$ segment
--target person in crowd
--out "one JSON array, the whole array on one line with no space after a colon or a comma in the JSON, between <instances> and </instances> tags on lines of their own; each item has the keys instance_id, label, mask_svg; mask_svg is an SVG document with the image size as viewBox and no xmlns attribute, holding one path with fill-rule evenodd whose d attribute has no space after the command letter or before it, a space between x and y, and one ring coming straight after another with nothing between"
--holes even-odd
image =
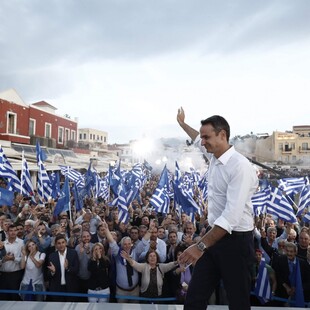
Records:
<instances>
[{"instance_id":1,"label":"person in crowd","mask_svg":"<svg viewBox=\"0 0 310 310\"><path fill-rule=\"evenodd\" d=\"M310 288L310 270L304 260L297 258L297 244L290 242L286 242L286 255L279 257L274 265L277 281L277 288L275 294L279 298L283 299L276 302L276 306L287 306L290 300L291 299L296 300L296 289L298 289L298 278L301 277L302 287L303 293L304 294L303 298L304 300L305 293L309 292ZM298 270L301 273L298 276ZM284 300L288 300L288 302L282 301Z\"/></svg>"},{"instance_id":2,"label":"person in crowd","mask_svg":"<svg viewBox=\"0 0 310 310\"><path fill-rule=\"evenodd\" d=\"M4 241L7 238L6 233L3 228L3 224L5 219L7 219L7 217L4 213L0 213L0 241Z\"/></svg>"},{"instance_id":3,"label":"person in crowd","mask_svg":"<svg viewBox=\"0 0 310 310\"><path fill-rule=\"evenodd\" d=\"M176 261L175 252L176 248L179 243L180 243L177 236L177 232L175 230L171 230L168 234L167 246L166 249L167 249L166 254L166 262Z\"/></svg>"},{"instance_id":4,"label":"person in crowd","mask_svg":"<svg viewBox=\"0 0 310 310\"><path fill-rule=\"evenodd\" d=\"M116 286L116 295L121 296L126 296L139 297L139 279L138 272L134 270L120 254L121 251L124 251L134 259L137 260L136 249L132 249L132 241L129 236L125 237L120 241L120 245L116 242L112 235L106 222L102 222L105 228L105 234L109 243L109 247L112 254L115 260L116 280L115 278ZM122 303L127 302L132 303L136 303L137 301L133 299L129 299L118 297L118 303Z\"/></svg>"},{"instance_id":5,"label":"person in crowd","mask_svg":"<svg viewBox=\"0 0 310 310\"><path fill-rule=\"evenodd\" d=\"M90 242L91 238L90 232L88 231L83 231L81 236L81 240L79 244L77 245L75 249L78 255L79 261L79 269L78 273L79 285L79 292L85 294L87 293L89 280L90 276L90 273L88 269L88 262L91 257L91 250L94 244ZM86 298L82 297L80 301L86 301Z\"/></svg>"},{"instance_id":6,"label":"person in crowd","mask_svg":"<svg viewBox=\"0 0 310 310\"><path fill-rule=\"evenodd\" d=\"M141 281L140 296L146 298L157 298L161 297L162 293L164 274L176 267L177 261L166 263L160 263L159 256L157 252L151 249L146 255L145 259L146 259L145 263L139 263L130 256L129 253L125 251L121 251L121 256L137 271L141 273Z\"/></svg>"},{"instance_id":7,"label":"person in crowd","mask_svg":"<svg viewBox=\"0 0 310 310\"><path fill-rule=\"evenodd\" d=\"M20 289L25 291L30 289L36 292L42 292L45 290L44 283L44 276L42 268L46 257L46 254L39 251L38 245L34 241L30 239L26 243L22 251L21 262L21 268L24 269L24 274L21 282ZM38 294L32 296L31 300L40 301L44 301L44 295ZM22 295L22 300L27 300L27 295Z\"/></svg>"},{"instance_id":8,"label":"person in crowd","mask_svg":"<svg viewBox=\"0 0 310 310\"><path fill-rule=\"evenodd\" d=\"M139 238L139 228L136 226L132 226L129 231L129 235L132 241L132 243L133 249L137 247L137 245L142 241Z\"/></svg>"},{"instance_id":9,"label":"person in crowd","mask_svg":"<svg viewBox=\"0 0 310 310\"><path fill-rule=\"evenodd\" d=\"M98 242L94 244L91 250L91 257L88 262L88 271L90 272L90 276L88 282L88 294L93 294L110 295L110 269L111 263L109 259L105 254L105 250L103 244ZM98 297L90 296L87 301L92 302L103 303L109 301L109 296L105 297Z\"/></svg>"},{"instance_id":10,"label":"person in crowd","mask_svg":"<svg viewBox=\"0 0 310 310\"><path fill-rule=\"evenodd\" d=\"M148 226L144 225L141 224L139 227L139 240L143 240L141 239L144 237L148 230Z\"/></svg>"},{"instance_id":11,"label":"person in crowd","mask_svg":"<svg viewBox=\"0 0 310 310\"><path fill-rule=\"evenodd\" d=\"M91 236L91 242L94 244L98 242L99 242L104 245L106 244L106 241L105 230L101 222L97 227L97 232Z\"/></svg>"},{"instance_id":12,"label":"person in crowd","mask_svg":"<svg viewBox=\"0 0 310 310\"><path fill-rule=\"evenodd\" d=\"M307 251L309 247L310 243L310 236L308 232L304 230L305 231L301 231L298 238L297 249L297 256L298 258L306 260L307 256Z\"/></svg>"},{"instance_id":13,"label":"person in crowd","mask_svg":"<svg viewBox=\"0 0 310 310\"><path fill-rule=\"evenodd\" d=\"M149 229L142 239L137 248L137 251L139 255L139 259L138 260L139 262L143 262L145 261L145 257L148 251L151 249L155 250L158 253L159 257L159 261L162 263L166 261L166 243L162 240L158 238L158 229L157 227L154 219L153 218L150 222Z\"/></svg>"},{"instance_id":14,"label":"person in crowd","mask_svg":"<svg viewBox=\"0 0 310 310\"><path fill-rule=\"evenodd\" d=\"M48 249L51 244L51 236L48 234L46 225L42 222L38 221L38 222L34 224L34 228L31 233L27 235L24 239L24 243L26 244L28 240L32 240L37 244L39 248L38 250L42 253L46 253Z\"/></svg>"},{"instance_id":15,"label":"person in crowd","mask_svg":"<svg viewBox=\"0 0 310 310\"><path fill-rule=\"evenodd\" d=\"M186 298L188 288L192 275L193 269L193 265L188 265L180 264L177 268L169 272L169 275L171 275L170 280L171 293L174 294L170 296L175 296L177 300L177 304L183 304ZM187 246L185 243L180 243L176 246L174 255L176 258L176 260L178 260L181 254L186 250Z\"/></svg>"},{"instance_id":16,"label":"person in crowd","mask_svg":"<svg viewBox=\"0 0 310 310\"><path fill-rule=\"evenodd\" d=\"M13 290L19 290L20 285L23 275L23 270L20 264L22 256L22 250L24 245L23 240L17 238L17 231L16 226L13 224L9 226L7 234L7 239L3 243L5 250L5 254L2 259L2 263L0 268L1 278L0 289ZM20 300L20 296L15 293L5 293L0 298L6 300L13 300L17 301Z\"/></svg>"},{"instance_id":17,"label":"person in crowd","mask_svg":"<svg viewBox=\"0 0 310 310\"><path fill-rule=\"evenodd\" d=\"M163 226L159 226L158 229L158 238L164 241L165 242L167 242L167 237L165 228Z\"/></svg>"},{"instance_id":18,"label":"person in crowd","mask_svg":"<svg viewBox=\"0 0 310 310\"><path fill-rule=\"evenodd\" d=\"M24 240L24 233L25 235L24 229L24 225L21 223L17 223L19 224L15 224L17 231L17 237L20 239Z\"/></svg>"},{"instance_id":19,"label":"person in crowd","mask_svg":"<svg viewBox=\"0 0 310 310\"><path fill-rule=\"evenodd\" d=\"M235 150L234 146L229 144L230 132L230 127L227 121L221 116L215 115L201 121L200 133L186 123L184 110L180 108L177 115L177 121L181 127L200 148L209 161L208 186L208 222L212 228L202 237L200 242L189 246L181 255L179 259L181 264L195 264L194 271L188 288L186 300L184 306L184 310L205 310L209 299L222 278L228 298L229 309L250 310L250 297L251 283L250 278L254 257L253 234L254 224L252 212L253 208L251 201L252 196L258 188L258 180L256 172L249 160Z\"/></svg>"},{"instance_id":20,"label":"person in crowd","mask_svg":"<svg viewBox=\"0 0 310 310\"><path fill-rule=\"evenodd\" d=\"M186 243L187 246L189 246L195 243L195 238L198 237L198 234L196 234L196 228L193 222L187 221L184 225L184 232L182 236L182 242Z\"/></svg>"},{"instance_id":21,"label":"person in crowd","mask_svg":"<svg viewBox=\"0 0 310 310\"><path fill-rule=\"evenodd\" d=\"M273 265L273 261L278 258L276 257L279 255L278 250L278 244L280 240L286 240L287 236L291 229L292 225L291 223L287 223L286 230L283 232L281 236L277 237L277 232L276 228L271 226L267 228L267 233L263 230L261 230L261 240L260 238L262 248L268 256L268 261L271 266Z\"/></svg>"},{"instance_id":22,"label":"person in crowd","mask_svg":"<svg viewBox=\"0 0 310 310\"><path fill-rule=\"evenodd\" d=\"M90 209L86 209L84 213L75 220L75 224L81 224L84 222L88 222L89 224L89 230L91 234L95 234L97 230L97 226L99 225L101 221L100 217L96 214L93 214Z\"/></svg>"},{"instance_id":23,"label":"person in crowd","mask_svg":"<svg viewBox=\"0 0 310 310\"><path fill-rule=\"evenodd\" d=\"M72 228L70 232L70 237L68 241L68 247L75 249L80 243L81 241L82 229L81 225L77 224L73 224Z\"/></svg>"},{"instance_id":24,"label":"person in crowd","mask_svg":"<svg viewBox=\"0 0 310 310\"><path fill-rule=\"evenodd\" d=\"M259 277L259 273L263 256L263 251L259 249L256 249L255 252L256 262L254 263L253 282L253 291L255 291L255 286L260 284L256 281L258 281ZM269 264L265 263L265 266L267 273L271 290L272 295L275 295L276 290L277 286L276 275L274 270ZM260 298L254 294L252 294L251 297L251 305L260 306L264 305L265 306L270 306L272 305L272 301L267 301L261 302L262 298Z\"/></svg>"},{"instance_id":25,"label":"person in crowd","mask_svg":"<svg viewBox=\"0 0 310 310\"><path fill-rule=\"evenodd\" d=\"M73 249L67 248L67 239L65 234L61 233L56 236L55 241L55 245L56 251L49 255L47 269L48 267L49 290L53 292L68 293L78 293L78 282L79 260L77 252ZM76 297L72 296L67 296L61 295L59 296L51 296L51 301L77 301Z\"/></svg>"}]
</instances>

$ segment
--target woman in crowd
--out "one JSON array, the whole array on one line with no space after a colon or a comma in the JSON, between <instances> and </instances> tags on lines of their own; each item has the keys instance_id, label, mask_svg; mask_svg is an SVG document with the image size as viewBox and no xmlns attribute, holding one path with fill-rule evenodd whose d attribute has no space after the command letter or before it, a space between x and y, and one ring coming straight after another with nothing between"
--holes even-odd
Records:
<instances>
[{"instance_id":1,"label":"woman in crowd","mask_svg":"<svg viewBox=\"0 0 310 310\"><path fill-rule=\"evenodd\" d=\"M44 284L44 280L42 266L45 260L46 254L39 252L37 244L32 240L28 240L25 246L22 251L21 268L25 270L21 283L20 288L22 290L32 290L38 292L45 291ZM21 296L23 300L29 300L29 299L33 300L40 301L44 300L44 295L39 294L31 296L25 295Z\"/></svg>"},{"instance_id":2,"label":"woman in crowd","mask_svg":"<svg viewBox=\"0 0 310 310\"><path fill-rule=\"evenodd\" d=\"M153 250L149 250L146 255L146 263L139 263L131 258L129 254L125 251L121 251L121 256L127 260L132 267L136 270L141 273L141 279L140 296L147 298L156 298L161 297L162 293L164 274L169 271L176 267L177 261L166 263L159 263L159 258L158 254Z\"/></svg>"},{"instance_id":3,"label":"woman in crowd","mask_svg":"<svg viewBox=\"0 0 310 310\"><path fill-rule=\"evenodd\" d=\"M88 263L88 270L90 273L90 277L88 281L88 294L92 294L109 295L110 293L110 283L109 279L110 261L105 254L104 247L101 243L97 242L99 243L95 243L91 250L91 257ZM97 302L101 303L110 301L108 297L105 298L101 297L95 298L97 297L88 297L88 302Z\"/></svg>"}]
</instances>

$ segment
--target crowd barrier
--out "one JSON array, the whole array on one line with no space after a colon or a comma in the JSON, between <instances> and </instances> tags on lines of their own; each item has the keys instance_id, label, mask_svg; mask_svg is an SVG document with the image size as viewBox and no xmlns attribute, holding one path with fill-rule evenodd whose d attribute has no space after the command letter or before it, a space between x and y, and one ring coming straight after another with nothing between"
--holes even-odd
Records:
<instances>
[{"instance_id":1,"label":"crowd barrier","mask_svg":"<svg viewBox=\"0 0 310 310\"><path fill-rule=\"evenodd\" d=\"M67 292L68 293L60 292L40 291L16 290L0 290L0 294L3 293L8 294L31 295L57 296L64 296L81 297L85 297L108 298L111 296L108 294L87 294ZM115 299L124 299L136 301L138 303L141 301L146 301L151 304L163 303L168 302L176 301L175 297L152 298L148 298L135 296L119 295L115 295ZM295 303L295 300L290 300L282 298L276 296L272 296L272 300L279 301L286 303L294 307ZM306 302L303 306L308 309L310 308L310 302Z\"/></svg>"}]
</instances>

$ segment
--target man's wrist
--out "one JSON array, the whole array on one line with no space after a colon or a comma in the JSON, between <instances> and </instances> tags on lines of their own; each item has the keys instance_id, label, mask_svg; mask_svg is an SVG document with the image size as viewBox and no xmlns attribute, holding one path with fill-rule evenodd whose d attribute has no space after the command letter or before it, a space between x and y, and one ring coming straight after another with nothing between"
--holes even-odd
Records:
<instances>
[{"instance_id":1,"label":"man's wrist","mask_svg":"<svg viewBox=\"0 0 310 310\"><path fill-rule=\"evenodd\" d=\"M196 243L197 248L202 252L205 252L208 248L206 244L202 241L198 241L200 242Z\"/></svg>"}]
</instances>

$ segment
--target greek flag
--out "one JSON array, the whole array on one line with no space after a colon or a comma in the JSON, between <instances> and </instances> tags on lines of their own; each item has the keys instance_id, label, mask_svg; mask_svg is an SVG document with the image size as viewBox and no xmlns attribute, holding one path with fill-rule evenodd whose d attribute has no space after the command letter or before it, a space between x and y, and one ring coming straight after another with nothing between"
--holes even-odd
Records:
<instances>
[{"instance_id":1,"label":"greek flag","mask_svg":"<svg viewBox=\"0 0 310 310\"><path fill-rule=\"evenodd\" d=\"M40 202L42 203L46 202L51 195L52 193L51 183L41 157L42 155L42 151L39 142L37 141L36 145L37 159L37 163L39 168L38 175L38 189L37 187L39 198L40 196Z\"/></svg>"},{"instance_id":2,"label":"greek flag","mask_svg":"<svg viewBox=\"0 0 310 310\"><path fill-rule=\"evenodd\" d=\"M259 266L257 278L255 286L254 293L260 301L263 304L270 300L272 295L269 277L266 265L265 260L262 258Z\"/></svg>"},{"instance_id":3,"label":"greek flag","mask_svg":"<svg viewBox=\"0 0 310 310\"><path fill-rule=\"evenodd\" d=\"M23 196L33 197L34 193L33 186L31 179L30 173L26 159L24 156L24 151L22 151L22 162L21 181L21 187L22 191L21 192Z\"/></svg>"},{"instance_id":4,"label":"greek flag","mask_svg":"<svg viewBox=\"0 0 310 310\"><path fill-rule=\"evenodd\" d=\"M297 221L292 205L290 203L279 188L271 187L270 194L270 199L268 203L267 212L271 214L273 214L277 216L281 219L288 222L292 223L296 223Z\"/></svg>"},{"instance_id":5,"label":"greek flag","mask_svg":"<svg viewBox=\"0 0 310 310\"><path fill-rule=\"evenodd\" d=\"M168 171L165 164L165 166L161 174L159 182L155 191L151 197L150 199L150 203L154 208L156 211L165 214L169 213L170 199L168 191L169 186Z\"/></svg>"},{"instance_id":6,"label":"greek flag","mask_svg":"<svg viewBox=\"0 0 310 310\"><path fill-rule=\"evenodd\" d=\"M1 177L6 178L8 181L8 189L13 191L14 192L21 192L21 183L15 171L5 155L1 146L0 147L0 173Z\"/></svg>"}]
</instances>

